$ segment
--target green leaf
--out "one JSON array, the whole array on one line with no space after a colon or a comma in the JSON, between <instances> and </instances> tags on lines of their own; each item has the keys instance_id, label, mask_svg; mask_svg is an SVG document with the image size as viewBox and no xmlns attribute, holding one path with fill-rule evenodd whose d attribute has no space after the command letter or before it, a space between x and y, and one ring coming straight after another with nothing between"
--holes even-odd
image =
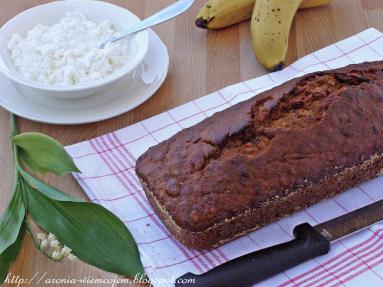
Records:
<instances>
[{"instance_id":1,"label":"green leaf","mask_svg":"<svg viewBox=\"0 0 383 287\"><path fill-rule=\"evenodd\" d=\"M0 285L2 284L7 277L9 270L10 266L15 260L20 250L23 237L25 233L25 225L23 224L20 229L16 241L0 254Z\"/></svg>"},{"instance_id":2,"label":"green leaf","mask_svg":"<svg viewBox=\"0 0 383 287\"><path fill-rule=\"evenodd\" d=\"M72 202L55 200L46 196L26 183L27 195L28 209L34 221L44 229L56 235L61 243L71 248L74 254L83 261L107 271L126 276L133 277L138 273L142 274L144 271L140 258L137 246L132 236L124 224L112 213L99 205L86 202Z\"/></svg>"},{"instance_id":3,"label":"green leaf","mask_svg":"<svg viewBox=\"0 0 383 287\"><path fill-rule=\"evenodd\" d=\"M79 171L72 159L61 144L52 138L40 133L30 132L32 133L23 133L15 136L11 139L15 145L21 149L19 156L22 161L35 171L43 173L50 172L60 175L71 172L79 172Z\"/></svg>"},{"instance_id":4,"label":"green leaf","mask_svg":"<svg viewBox=\"0 0 383 287\"><path fill-rule=\"evenodd\" d=\"M72 196L68 195L49 185L32 176L20 168L19 172L24 179L33 187L38 190L46 196L52 199L62 201L84 202L84 200L76 198Z\"/></svg>"},{"instance_id":5,"label":"green leaf","mask_svg":"<svg viewBox=\"0 0 383 287\"><path fill-rule=\"evenodd\" d=\"M0 254L2 253L17 240L18 235L20 231L21 226L25 217L25 207L22 199L22 195L19 184L17 184L14 192L7 208L4 213L0 219Z\"/></svg>"},{"instance_id":6,"label":"green leaf","mask_svg":"<svg viewBox=\"0 0 383 287\"><path fill-rule=\"evenodd\" d=\"M46 169L41 166L33 160L33 159L27 151L23 149L19 148L18 151L18 158L20 158L25 165L26 165L32 170L40 174L44 174L50 171Z\"/></svg>"}]
</instances>

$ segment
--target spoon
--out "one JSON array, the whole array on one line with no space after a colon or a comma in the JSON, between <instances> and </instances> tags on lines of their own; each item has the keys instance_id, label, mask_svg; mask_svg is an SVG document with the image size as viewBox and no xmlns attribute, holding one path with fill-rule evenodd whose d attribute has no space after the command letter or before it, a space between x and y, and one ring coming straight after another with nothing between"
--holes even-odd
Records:
<instances>
[{"instance_id":1,"label":"spoon","mask_svg":"<svg viewBox=\"0 0 383 287\"><path fill-rule=\"evenodd\" d=\"M179 0L173 4L172 4L160 11L142 21L130 28L126 31L118 33L118 34L111 37L101 44L101 49L103 49L108 42L114 42L126 37L131 34L141 31L156 25L160 24L178 16L186 11L194 4L195 0Z\"/></svg>"}]
</instances>

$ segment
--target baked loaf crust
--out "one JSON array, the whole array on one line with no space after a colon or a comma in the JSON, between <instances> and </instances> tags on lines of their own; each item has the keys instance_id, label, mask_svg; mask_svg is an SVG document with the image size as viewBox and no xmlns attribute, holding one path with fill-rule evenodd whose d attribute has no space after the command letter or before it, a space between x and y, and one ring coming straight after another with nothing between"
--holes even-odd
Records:
<instances>
[{"instance_id":1,"label":"baked loaf crust","mask_svg":"<svg viewBox=\"0 0 383 287\"><path fill-rule=\"evenodd\" d=\"M211 116L193 127L184 130L167 140L151 148L137 160L136 172L143 184L148 198L156 212L178 240L188 246L197 249L210 249L310 205L350 188L378 175L383 168L383 61L353 65L336 70L313 73L290 81L251 99Z\"/></svg>"}]
</instances>

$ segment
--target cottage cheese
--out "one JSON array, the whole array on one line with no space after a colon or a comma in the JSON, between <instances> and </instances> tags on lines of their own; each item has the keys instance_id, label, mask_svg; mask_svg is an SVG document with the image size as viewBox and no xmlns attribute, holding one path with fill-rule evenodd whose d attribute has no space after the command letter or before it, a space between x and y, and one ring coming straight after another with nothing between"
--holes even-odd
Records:
<instances>
[{"instance_id":1,"label":"cottage cheese","mask_svg":"<svg viewBox=\"0 0 383 287\"><path fill-rule=\"evenodd\" d=\"M83 14L75 12L70 12L58 23L50 27L42 25L36 26L23 37L17 33L13 35L8 45L8 49L17 71L30 80L52 85L76 85L99 80L111 75L120 69L128 61L129 57L128 40L122 40L115 43L108 43L104 49L99 48L100 44L105 40L116 33L112 23L108 20L98 24L91 21Z\"/></svg>"}]
</instances>

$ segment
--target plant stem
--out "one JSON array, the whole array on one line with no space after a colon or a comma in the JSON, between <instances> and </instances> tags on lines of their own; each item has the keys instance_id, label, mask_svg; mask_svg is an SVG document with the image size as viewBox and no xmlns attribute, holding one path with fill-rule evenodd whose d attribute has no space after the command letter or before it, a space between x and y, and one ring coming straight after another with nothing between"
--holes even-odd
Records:
<instances>
[{"instance_id":1,"label":"plant stem","mask_svg":"<svg viewBox=\"0 0 383 287\"><path fill-rule=\"evenodd\" d=\"M11 114L11 142L13 154L14 159L15 171L15 175L17 178L18 174L18 171L20 167L20 165L18 157L17 146L12 142L12 138L18 134L17 121L17 119L15 115L13 114Z\"/></svg>"},{"instance_id":2,"label":"plant stem","mask_svg":"<svg viewBox=\"0 0 383 287\"><path fill-rule=\"evenodd\" d=\"M18 131L17 126L17 120L15 115L13 114L11 114L11 143L14 161L14 183L15 189L18 183L19 172L18 169L19 165L18 163L17 148L15 144L13 143L12 138L17 135Z\"/></svg>"},{"instance_id":3,"label":"plant stem","mask_svg":"<svg viewBox=\"0 0 383 287\"><path fill-rule=\"evenodd\" d=\"M19 185L22 192L22 195L25 203L26 203L26 196L25 189L23 181L23 179L20 175L20 170L21 168L18 157L18 153L17 146L12 142L12 138L16 136L18 134L17 121L17 117L13 114L11 114L11 142L13 154L14 162L14 190L16 191L18 185ZM27 217L25 219L26 226L29 233L35 246L39 250L47 257L51 259L53 259L45 251L40 249L39 243L37 239L34 234L33 230ZM26 209L27 205L25 204Z\"/></svg>"},{"instance_id":4,"label":"plant stem","mask_svg":"<svg viewBox=\"0 0 383 287\"><path fill-rule=\"evenodd\" d=\"M11 137L13 137L17 135L18 134L17 123L17 119L15 115L13 114L11 114Z\"/></svg>"},{"instance_id":5,"label":"plant stem","mask_svg":"<svg viewBox=\"0 0 383 287\"><path fill-rule=\"evenodd\" d=\"M20 170L21 168L18 157L18 151L17 146L13 143L12 138L18 134L17 123L17 119L15 115L11 113L11 143L13 155L14 163L14 191L16 192L17 189L20 188L22 192L22 196L24 201L24 203L26 203L26 196L22 181L20 177ZM26 209L28 205L25 204Z\"/></svg>"}]
</instances>

